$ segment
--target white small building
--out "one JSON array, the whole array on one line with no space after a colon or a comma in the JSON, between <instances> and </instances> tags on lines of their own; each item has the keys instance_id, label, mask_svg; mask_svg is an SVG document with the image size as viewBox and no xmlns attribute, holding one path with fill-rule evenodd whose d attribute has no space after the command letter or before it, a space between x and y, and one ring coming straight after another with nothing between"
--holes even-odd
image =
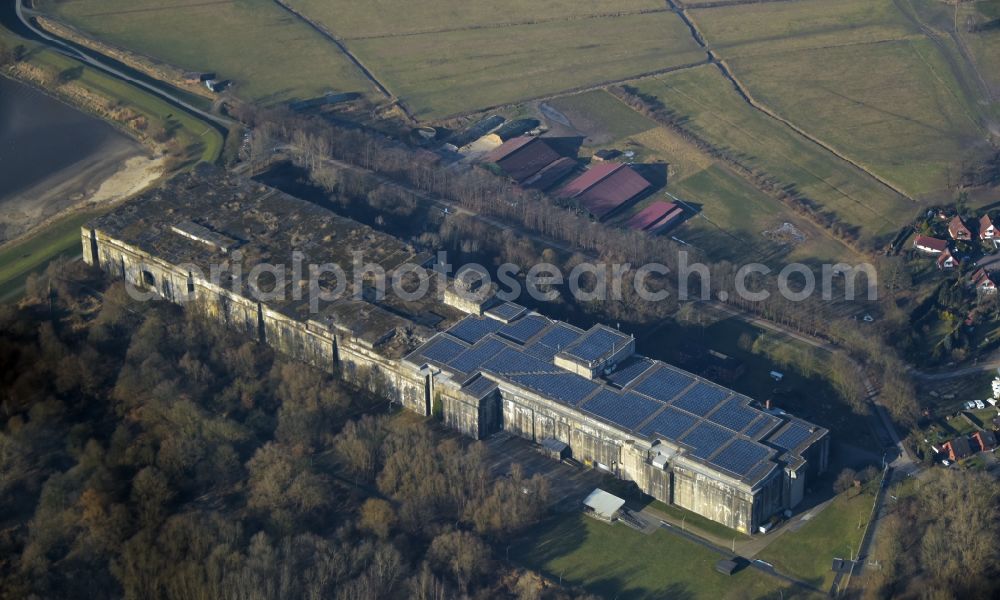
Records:
<instances>
[{"instance_id":1,"label":"white small building","mask_svg":"<svg viewBox=\"0 0 1000 600\"><path fill-rule=\"evenodd\" d=\"M599 519L604 521L611 522L616 519L620 510L626 501L599 488L595 488L587 497L583 502L586 512Z\"/></svg>"}]
</instances>

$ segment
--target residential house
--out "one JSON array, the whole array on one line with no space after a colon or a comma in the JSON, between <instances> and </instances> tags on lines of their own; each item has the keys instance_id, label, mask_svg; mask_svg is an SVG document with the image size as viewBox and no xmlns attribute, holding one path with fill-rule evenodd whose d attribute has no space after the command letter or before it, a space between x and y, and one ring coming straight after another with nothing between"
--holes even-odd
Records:
<instances>
[{"instance_id":1,"label":"residential house","mask_svg":"<svg viewBox=\"0 0 1000 600\"><path fill-rule=\"evenodd\" d=\"M961 216L955 216L950 222L948 228L949 233L952 239L962 241L967 241L972 239L972 234L970 229L966 225Z\"/></svg>"},{"instance_id":2,"label":"residential house","mask_svg":"<svg viewBox=\"0 0 1000 600\"><path fill-rule=\"evenodd\" d=\"M950 269L956 267L957 261L951 253L950 250L946 250L937 258L937 267L940 269Z\"/></svg>"},{"instance_id":3,"label":"residential house","mask_svg":"<svg viewBox=\"0 0 1000 600\"><path fill-rule=\"evenodd\" d=\"M997 289L997 283L999 278L993 273L981 268L972 274L971 279L971 284L975 287L978 292L990 294L995 293Z\"/></svg>"},{"instance_id":4,"label":"residential house","mask_svg":"<svg viewBox=\"0 0 1000 600\"><path fill-rule=\"evenodd\" d=\"M972 435L972 439L978 444L979 450L983 452L992 451L997 445L996 437L992 432L984 431L977 431Z\"/></svg>"},{"instance_id":5,"label":"residential house","mask_svg":"<svg viewBox=\"0 0 1000 600\"><path fill-rule=\"evenodd\" d=\"M972 455L973 451L968 439L964 437L958 437L943 444L941 449L942 453L945 453L952 462L964 459Z\"/></svg>"},{"instance_id":6,"label":"residential house","mask_svg":"<svg viewBox=\"0 0 1000 600\"><path fill-rule=\"evenodd\" d=\"M981 240L993 240L997 238L995 227L991 219L987 213L980 218L979 225L979 236Z\"/></svg>"},{"instance_id":7,"label":"residential house","mask_svg":"<svg viewBox=\"0 0 1000 600\"><path fill-rule=\"evenodd\" d=\"M921 235L917 235L914 240L914 247L920 251L932 254L940 254L948 249L948 242L937 238Z\"/></svg>"}]
</instances>

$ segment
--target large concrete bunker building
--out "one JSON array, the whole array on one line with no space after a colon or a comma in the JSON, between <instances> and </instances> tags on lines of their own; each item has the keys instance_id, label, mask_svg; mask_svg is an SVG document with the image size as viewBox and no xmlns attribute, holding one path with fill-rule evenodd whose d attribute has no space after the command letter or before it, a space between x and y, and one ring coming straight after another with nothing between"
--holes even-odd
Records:
<instances>
[{"instance_id":1,"label":"large concrete bunker building","mask_svg":"<svg viewBox=\"0 0 1000 600\"><path fill-rule=\"evenodd\" d=\"M429 293L413 301L374 293L370 273L357 273L352 251L390 275L402 269L426 268L432 260L396 239L314 205L259 184L230 177L215 170L200 169L128 203L82 227L84 261L157 296L183 304L306 363L340 372L422 415L439 417L444 423L478 440L502 430L550 447L559 446L577 460L636 483L647 494L749 534L776 513L796 507L810 481L827 468L829 433L824 429L782 413L764 410L749 398L670 365L635 354L635 339L613 328L597 325L587 330L547 318L514 303L473 299L452 289L437 291L434 276ZM302 283L293 279L264 299L245 284L208 276L214 264L238 263L244 275L263 263L293 271L293 250L303 265L337 263L348 280L341 298L311 310Z\"/></svg>"}]
</instances>

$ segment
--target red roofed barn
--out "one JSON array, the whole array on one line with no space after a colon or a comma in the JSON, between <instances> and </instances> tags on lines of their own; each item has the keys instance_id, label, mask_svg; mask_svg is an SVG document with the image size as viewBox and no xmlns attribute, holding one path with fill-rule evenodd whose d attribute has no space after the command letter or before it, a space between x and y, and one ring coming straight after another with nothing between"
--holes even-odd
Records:
<instances>
[{"instance_id":1,"label":"red roofed barn","mask_svg":"<svg viewBox=\"0 0 1000 600\"><path fill-rule=\"evenodd\" d=\"M947 241L927 236L917 235L914 240L914 247L918 250L933 254L938 254L943 252L948 249L948 243Z\"/></svg>"},{"instance_id":2,"label":"red roofed barn","mask_svg":"<svg viewBox=\"0 0 1000 600\"><path fill-rule=\"evenodd\" d=\"M523 136L509 140L494 150L488 155L486 160L497 164L503 171L507 175L520 183L528 179L552 163L563 157L542 139L535 137Z\"/></svg>"},{"instance_id":3,"label":"red roofed barn","mask_svg":"<svg viewBox=\"0 0 1000 600\"><path fill-rule=\"evenodd\" d=\"M650 188L651 184L630 166L620 163L604 162L588 169L585 173L574 179L557 192L557 196L567 199L575 199L597 219L602 220L617 209L635 199Z\"/></svg>"}]
</instances>

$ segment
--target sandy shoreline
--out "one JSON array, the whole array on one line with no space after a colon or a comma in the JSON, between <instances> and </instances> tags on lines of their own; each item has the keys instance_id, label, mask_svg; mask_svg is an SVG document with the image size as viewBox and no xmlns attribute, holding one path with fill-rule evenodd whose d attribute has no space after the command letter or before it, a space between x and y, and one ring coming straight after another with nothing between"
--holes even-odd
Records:
<instances>
[{"instance_id":1,"label":"sandy shoreline","mask_svg":"<svg viewBox=\"0 0 1000 600\"><path fill-rule=\"evenodd\" d=\"M80 210L117 203L147 188L163 175L166 159L162 157L153 158L141 153L131 144L124 145L119 149L87 159L60 171L34 186L0 202L0 248L30 236L51 222Z\"/></svg>"}]
</instances>

